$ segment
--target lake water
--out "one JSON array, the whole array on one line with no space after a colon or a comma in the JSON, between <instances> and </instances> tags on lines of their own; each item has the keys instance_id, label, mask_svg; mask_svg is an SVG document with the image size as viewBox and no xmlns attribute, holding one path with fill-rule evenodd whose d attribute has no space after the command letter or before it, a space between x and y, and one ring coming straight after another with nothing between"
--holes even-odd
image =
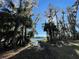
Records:
<instances>
[{"instance_id":1,"label":"lake water","mask_svg":"<svg viewBox=\"0 0 79 59\"><path fill-rule=\"evenodd\" d=\"M31 38L31 42L34 46L38 46L38 41L41 41L45 39L43 38Z\"/></svg>"}]
</instances>

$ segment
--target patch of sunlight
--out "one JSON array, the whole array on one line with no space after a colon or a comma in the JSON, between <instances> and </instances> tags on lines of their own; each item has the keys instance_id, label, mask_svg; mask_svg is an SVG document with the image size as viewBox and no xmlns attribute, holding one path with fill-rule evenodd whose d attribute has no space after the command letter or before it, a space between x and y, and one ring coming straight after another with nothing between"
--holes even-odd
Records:
<instances>
[{"instance_id":1,"label":"patch of sunlight","mask_svg":"<svg viewBox=\"0 0 79 59\"><path fill-rule=\"evenodd\" d=\"M74 45L75 46L79 46L79 44L77 43L71 43L71 41L69 45L73 46Z\"/></svg>"},{"instance_id":2,"label":"patch of sunlight","mask_svg":"<svg viewBox=\"0 0 79 59\"><path fill-rule=\"evenodd\" d=\"M46 39L43 40L44 42L48 42L48 40Z\"/></svg>"},{"instance_id":3,"label":"patch of sunlight","mask_svg":"<svg viewBox=\"0 0 79 59\"><path fill-rule=\"evenodd\" d=\"M79 57L79 50L77 49L75 49L76 52Z\"/></svg>"},{"instance_id":4,"label":"patch of sunlight","mask_svg":"<svg viewBox=\"0 0 79 59\"><path fill-rule=\"evenodd\" d=\"M74 45L79 46L79 44L74 43Z\"/></svg>"},{"instance_id":5,"label":"patch of sunlight","mask_svg":"<svg viewBox=\"0 0 79 59\"><path fill-rule=\"evenodd\" d=\"M17 51L13 51L12 49L12 51L8 51L4 54L1 56L0 55L0 59L8 59L18 54L22 51L32 46L29 44L23 48L18 49Z\"/></svg>"}]
</instances>

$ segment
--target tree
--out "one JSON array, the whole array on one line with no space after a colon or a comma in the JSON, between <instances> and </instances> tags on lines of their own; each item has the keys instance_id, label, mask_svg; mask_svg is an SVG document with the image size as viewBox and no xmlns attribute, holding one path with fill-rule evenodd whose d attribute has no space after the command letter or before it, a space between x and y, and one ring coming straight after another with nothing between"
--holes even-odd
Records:
<instances>
[{"instance_id":1,"label":"tree","mask_svg":"<svg viewBox=\"0 0 79 59\"><path fill-rule=\"evenodd\" d=\"M14 47L12 46L16 47L18 45L23 45L29 42L30 41L26 39L28 39L27 36L27 30L25 29L30 28L32 28L32 20L31 15L33 15L29 12L32 12L33 5L32 4L33 1L31 0L25 1L27 0L20 0L20 4L19 8L15 8L17 7L13 4L12 0L6 0L6 2L8 5L9 8L10 6L12 10L11 12L9 9L5 8L6 7L7 5L5 5L5 7L4 6L2 10L2 11L5 10L3 11L5 12L0 12L1 15L0 16L1 21L0 19L0 34L1 32L0 38L0 42L1 46L8 47ZM12 13L12 11L13 11L15 11L16 9L16 13ZM26 5L27 3L27 7Z\"/></svg>"},{"instance_id":2,"label":"tree","mask_svg":"<svg viewBox=\"0 0 79 59\"><path fill-rule=\"evenodd\" d=\"M71 9L71 7L67 9L68 13L68 18L69 26L70 28L69 27L72 37L75 37L76 32L77 32L75 27L76 25L76 21L78 8L79 4L79 0L77 0L74 4L74 6L73 4Z\"/></svg>"},{"instance_id":3,"label":"tree","mask_svg":"<svg viewBox=\"0 0 79 59\"><path fill-rule=\"evenodd\" d=\"M57 27L56 26L53 21L52 21L54 16L56 16L57 19L57 13L56 15L57 12L54 8L50 7L50 4L49 7L46 13L46 17L48 18L48 23L45 23L44 27L44 31L48 32L47 33L47 38L50 43L57 43L55 42L56 40L56 36L58 35L56 35L58 31ZM55 39L55 40L54 41L54 39Z\"/></svg>"}]
</instances>

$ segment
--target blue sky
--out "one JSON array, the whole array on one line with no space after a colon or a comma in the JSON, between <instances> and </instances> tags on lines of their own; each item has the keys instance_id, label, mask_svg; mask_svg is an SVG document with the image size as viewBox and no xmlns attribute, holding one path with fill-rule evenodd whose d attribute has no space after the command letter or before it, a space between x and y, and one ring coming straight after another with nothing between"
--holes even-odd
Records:
<instances>
[{"instance_id":1,"label":"blue sky","mask_svg":"<svg viewBox=\"0 0 79 59\"><path fill-rule=\"evenodd\" d=\"M39 14L41 14L41 18L37 24L36 29L38 33L38 35L36 33L36 36L42 36L46 36L46 34L43 30L43 28L41 24L45 23L46 19L47 20L45 16L45 12L47 9L50 2L54 7L56 7L58 9L64 9L62 10L66 11L66 7L68 6L72 6L74 4L75 0L39 0L38 8L34 8L33 11L35 14L41 13ZM58 16L60 16L59 14ZM79 12L79 11L78 10L78 12ZM79 16L79 13L78 14Z\"/></svg>"}]
</instances>

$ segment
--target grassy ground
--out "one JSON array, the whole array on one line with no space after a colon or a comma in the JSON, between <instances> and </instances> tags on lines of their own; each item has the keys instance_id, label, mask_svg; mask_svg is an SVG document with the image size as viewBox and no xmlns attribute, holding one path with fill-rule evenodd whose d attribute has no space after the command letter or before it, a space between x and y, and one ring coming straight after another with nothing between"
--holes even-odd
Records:
<instances>
[{"instance_id":1,"label":"grassy ground","mask_svg":"<svg viewBox=\"0 0 79 59\"><path fill-rule=\"evenodd\" d=\"M46 47L48 47L43 49L42 48L34 47L33 47L30 49L25 49L19 53L14 56L8 59L79 59L79 41L70 41L69 44L62 44L62 46L60 47L54 46L46 43L45 46Z\"/></svg>"}]
</instances>

